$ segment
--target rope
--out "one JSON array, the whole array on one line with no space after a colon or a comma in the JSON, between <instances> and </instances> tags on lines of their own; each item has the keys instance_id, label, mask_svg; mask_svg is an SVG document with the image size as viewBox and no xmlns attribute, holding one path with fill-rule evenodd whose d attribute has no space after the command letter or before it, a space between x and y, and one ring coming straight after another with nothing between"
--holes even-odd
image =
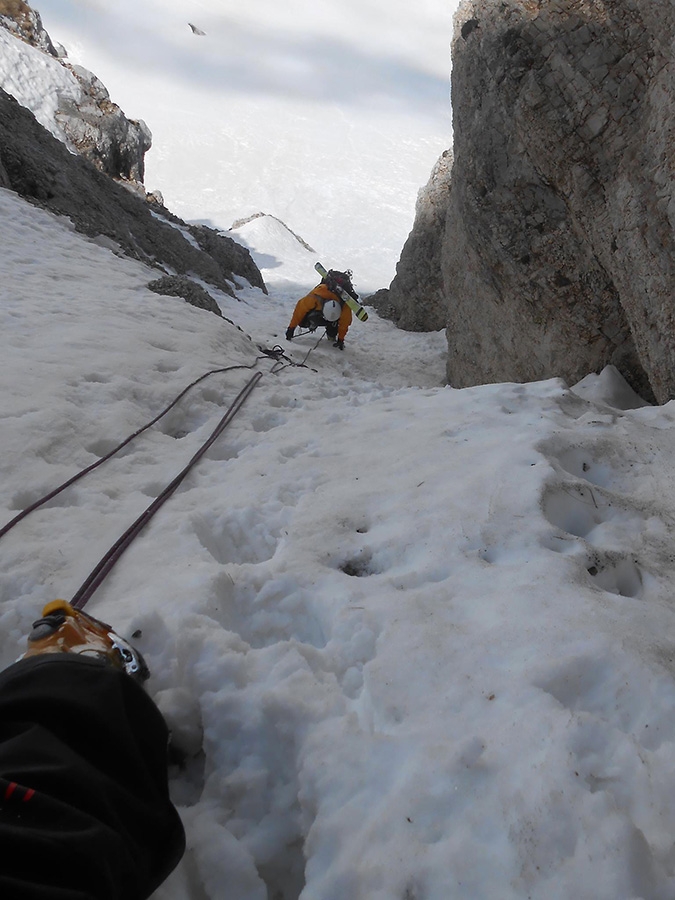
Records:
<instances>
[{"instance_id":1,"label":"rope","mask_svg":"<svg viewBox=\"0 0 675 900\"><path fill-rule=\"evenodd\" d=\"M279 345L274 345L274 347L269 349L259 346L259 350L268 357L275 359L275 363L270 370L270 374L275 374L287 367L292 366L296 367L300 365L294 362L291 358L286 355L284 348Z\"/></svg>"},{"instance_id":2,"label":"rope","mask_svg":"<svg viewBox=\"0 0 675 900\"><path fill-rule=\"evenodd\" d=\"M258 359L252 365L236 365L210 370L192 382L161 412L149 422L127 437L110 452L76 474L26 508L0 529L0 539L29 514L43 505L80 479L94 470L112 457L133 440L159 421L165 415L185 396L190 389L212 375L240 369L251 369L257 365Z\"/></svg>"},{"instance_id":3,"label":"rope","mask_svg":"<svg viewBox=\"0 0 675 900\"><path fill-rule=\"evenodd\" d=\"M284 348L279 345L275 345L271 350L259 346L259 349L266 355L276 359L280 367L278 370L276 365L271 369L271 374L276 374L279 370L289 366L306 368L318 374L318 370L306 365L306 361L310 354L318 345L325 335L322 335L314 346L307 353L300 363L296 362L286 354ZM313 333L313 330L300 331L297 336L302 336ZM282 359L285 360L285 364L280 363Z\"/></svg>"},{"instance_id":4,"label":"rope","mask_svg":"<svg viewBox=\"0 0 675 900\"><path fill-rule=\"evenodd\" d=\"M124 533L107 552L73 596L71 603L73 607L82 609L97 589L123 553L140 532L175 491L190 471L217 439L239 410L264 373L258 372L249 381L232 403L210 436L184 468ZM149 422L127 437L111 451L67 480L23 510L0 529L0 539L27 516L111 458L132 441L155 424L164 416L195 386L212 375L240 369L254 369L260 357L253 364L222 367L204 373L184 388L169 405ZM306 367L305 363L310 354L319 344L323 338L323 333L314 347L310 348L301 363L294 362L279 344L270 349L259 347L264 356L276 360L269 373L274 375L287 366Z\"/></svg>"},{"instance_id":5,"label":"rope","mask_svg":"<svg viewBox=\"0 0 675 900\"><path fill-rule=\"evenodd\" d=\"M239 410L263 374L259 371L250 380L234 400L210 436L185 467L124 533L107 552L75 594L70 602L73 607L82 609L130 544L166 501L175 491L193 467L217 439Z\"/></svg>"},{"instance_id":6,"label":"rope","mask_svg":"<svg viewBox=\"0 0 675 900\"><path fill-rule=\"evenodd\" d=\"M304 366L306 361L311 353L317 348L325 336L325 332L323 332L315 345L309 349L302 361L299 365Z\"/></svg>"}]
</instances>

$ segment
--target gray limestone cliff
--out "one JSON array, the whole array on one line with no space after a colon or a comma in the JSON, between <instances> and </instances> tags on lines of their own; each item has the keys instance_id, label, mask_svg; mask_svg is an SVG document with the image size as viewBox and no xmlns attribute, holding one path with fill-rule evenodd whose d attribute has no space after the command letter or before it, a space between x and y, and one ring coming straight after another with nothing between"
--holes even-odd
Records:
<instances>
[{"instance_id":1,"label":"gray limestone cliff","mask_svg":"<svg viewBox=\"0 0 675 900\"><path fill-rule=\"evenodd\" d=\"M67 140L79 153L110 177L142 186L145 172L144 156L152 145L152 135L144 120L130 120L115 103L111 101L107 89L95 75L80 66L69 65L68 67L80 84L82 93L77 101L63 98L56 114L56 120Z\"/></svg>"},{"instance_id":2,"label":"gray limestone cliff","mask_svg":"<svg viewBox=\"0 0 675 900\"><path fill-rule=\"evenodd\" d=\"M440 253L449 350L447 377L457 387L490 381L522 381L561 375L570 382L612 363L641 394L665 402L675 396L675 144L672 139L675 116L675 5L651 0L463 0L455 19L452 85L454 128L454 161Z\"/></svg>"},{"instance_id":3,"label":"gray limestone cliff","mask_svg":"<svg viewBox=\"0 0 675 900\"><path fill-rule=\"evenodd\" d=\"M448 378L454 385L560 376L572 382L611 363L643 394L648 393L647 379L659 400L668 395L639 339L644 322L629 314L636 301L655 313L657 297L644 297L642 278L631 259L635 237L626 227L635 189L625 190L635 170L634 156L648 135L647 83L659 68L648 30L633 0L602 2L508 0L504 3L470 0L462 5L453 45L453 111L455 127L455 162L443 257L443 273L448 303ZM646 206L642 213L647 228L652 211Z\"/></svg>"}]
</instances>

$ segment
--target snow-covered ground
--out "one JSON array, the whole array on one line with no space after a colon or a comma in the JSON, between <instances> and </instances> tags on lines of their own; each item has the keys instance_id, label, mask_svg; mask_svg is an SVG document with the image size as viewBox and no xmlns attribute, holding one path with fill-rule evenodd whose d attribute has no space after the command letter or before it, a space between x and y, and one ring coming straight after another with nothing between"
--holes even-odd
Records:
<instances>
[{"instance_id":1,"label":"snow-covered ground","mask_svg":"<svg viewBox=\"0 0 675 900\"><path fill-rule=\"evenodd\" d=\"M637 400L610 369L570 391L561 381L455 390L443 384L444 336L403 333L378 318L352 324L343 354L313 334L287 344L282 337L299 290L310 285L314 257L269 220L256 220L242 230L280 264L267 271L271 296L246 288L238 300L218 294L227 321L145 289L155 272L118 257L7 191L0 191L0 332L3 347L0 513L3 521L104 453L163 409L188 382L215 366L255 363L259 348L281 343L297 363L273 373L270 358L257 360L264 377L231 425L117 565L87 607L126 635L135 634L153 672L148 688L166 715L188 765L174 771L172 789L186 824L189 848L185 861L156 895L157 900L358 900L488 898L669 899L675 890L675 699L672 601L675 421L673 405L625 409ZM0 543L0 664L12 662L44 601L72 595L102 555L198 449L251 374L243 370L207 378L161 422L98 470L14 528Z\"/></svg>"},{"instance_id":2,"label":"snow-covered ground","mask_svg":"<svg viewBox=\"0 0 675 900\"><path fill-rule=\"evenodd\" d=\"M148 180L178 213L222 225L262 209L283 219L317 250L310 251L273 217L256 218L235 231L262 267L271 294L250 288L217 297L229 322L145 288L158 274L76 234L68 224L0 189L0 525L153 418L191 381L216 366L253 365L265 375L230 426L123 557L86 608L135 640L151 664L150 692L165 713L187 765L173 771L172 792L187 826L188 855L155 900L671 900L675 892L675 649L673 638L675 408L641 405L611 368L571 389L559 381L456 390L444 384L445 336L404 333L376 317L352 325L342 354L316 335L283 339L294 302L313 282L313 262L354 267L357 290L379 287L410 226L414 196L446 139L415 72L436 78L440 0L416 3L360 4L163 2L104 4L48 0L40 8L53 38L75 49L128 113L147 119L155 135ZM191 458L252 374L242 369L203 380L171 413L95 472L28 517L0 541L0 666L14 661L44 601L73 595L99 559ZM362 79L341 81L346 48L369 72L405 74L388 112ZM48 117L53 65L35 82L20 57L4 73ZM321 120L326 108L347 114L348 147ZM297 363L279 369L259 350L277 344ZM400 32L401 15L414 6L416 27ZM344 53L322 62L338 32ZM266 51L253 67L245 59L258 46ZM186 18L208 33L202 38L185 29ZM407 157L395 157L408 130Z\"/></svg>"},{"instance_id":3,"label":"snow-covered ground","mask_svg":"<svg viewBox=\"0 0 675 900\"><path fill-rule=\"evenodd\" d=\"M128 116L145 120L153 133L153 147L146 158L146 186L161 191L169 208L185 219L227 230L236 221L261 211L280 218L305 239L330 266L353 269L364 290L373 291L390 283L402 246L412 226L416 197L439 155L451 145L449 82L452 16L459 0L313 0L246 0L118 0L113 5L85 0L41 0L35 3L52 38L66 47L70 60L93 70ZM189 22L205 33L193 34Z\"/></svg>"}]
</instances>

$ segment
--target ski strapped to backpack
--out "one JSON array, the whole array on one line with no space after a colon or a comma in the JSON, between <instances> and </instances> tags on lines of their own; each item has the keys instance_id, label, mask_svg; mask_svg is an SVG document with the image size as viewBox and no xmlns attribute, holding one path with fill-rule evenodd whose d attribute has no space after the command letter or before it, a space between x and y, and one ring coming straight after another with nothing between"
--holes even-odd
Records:
<instances>
[{"instance_id":1,"label":"ski strapped to backpack","mask_svg":"<svg viewBox=\"0 0 675 900\"><path fill-rule=\"evenodd\" d=\"M315 265L315 269L326 283L329 289L340 297L350 308L359 320L365 322L368 318L368 313L358 301L358 296L355 291L353 296L339 283L339 276L343 276L343 273L334 272L334 270L328 271L319 261ZM350 288L352 283L347 278Z\"/></svg>"}]
</instances>

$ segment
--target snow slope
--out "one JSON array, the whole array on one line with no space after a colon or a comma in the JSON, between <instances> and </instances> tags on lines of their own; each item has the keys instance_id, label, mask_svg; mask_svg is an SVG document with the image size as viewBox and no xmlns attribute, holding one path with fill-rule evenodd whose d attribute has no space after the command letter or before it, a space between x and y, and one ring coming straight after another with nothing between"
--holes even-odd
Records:
<instances>
[{"instance_id":1,"label":"snow slope","mask_svg":"<svg viewBox=\"0 0 675 900\"><path fill-rule=\"evenodd\" d=\"M234 221L261 211L281 218L335 268L352 267L365 290L375 290L391 282L402 246L412 226L416 196L441 152L451 144L449 85L451 18L457 0L426 0L422 2L363 0L358 2L249 0L244 4L223 0L121 0L113 5L83 0L41 0L38 7L51 38L65 45L71 59L96 73L128 116L145 119L153 134L153 148L146 157L146 185L162 192L168 206L181 217L228 229ZM206 33L202 37L192 33L188 21Z\"/></svg>"},{"instance_id":2,"label":"snow slope","mask_svg":"<svg viewBox=\"0 0 675 900\"><path fill-rule=\"evenodd\" d=\"M282 343L297 363L273 373L269 357L256 362L264 377L235 420L114 569L87 607L138 642L153 672L148 688L166 715L188 765L174 771L172 789L189 833L187 858L155 896L160 900L360 900L476 898L669 898L673 895L675 699L672 601L675 409L642 407L612 370L585 380L576 394L559 381L455 390L442 384L444 337L403 333L373 316L367 324L354 322L343 354L313 335ZM219 294L224 314L241 328L144 287L156 274L74 233L65 223L0 190L0 332L3 348L0 513L3 522L152 418L192 379L215 366L252 363L282 336L299 288L300 252L283 273L288 236L263 219L244 227L278 261L269 297L249 288L237 300ZM74 593L97 561L203 443L251 373L238 371L205 380L163 420L108 463L22 522L0 542L0 664L12 662L43 602Z\"/></svg>"},{"instance_id":3,"label":"snow slope","mask_svg":"<svg viewBox=\"0 0 675 900\"><path fill-rule=\"evenodd\" d=\"M373 315L366 325L354 321L342 354L314 333L286 343L283 337L295 300L313 284L313 262L354 266L357 290L378 287L400 250L415 193L446 141L435 112L441 0L409 4L346 4L170 2L114 5L48 0L41 9L48 29L101 78L128 114L146 118L154 131L157 184L178 213L224 225L262 209L285 220L315 251L268 215L236 229L266 274L270 296L251 288L218 299L229 322L146 289L157 273L75 233L70 225L0 189L0 418L0 525L154 417L192 380L216 366L253 365L265 375L231 425L117 565L87 607L140 645L153 672L148 689L166 715L187 765L172 772L172 791L186 825L189 851L179 869L156 893L157 900L511 900L671 900L675 887L673 568L675 406L645 407L610 368L570 389L560 381L456 390L443 384L445 336L404 333ZM95 472L29 516L0 541L0 667L14 661L43 602L73 595L99 559L203 444L251 373L240 369L205 380L160 422ZM51 75L24 74L22 56L8 72L36 107L51 115ZM317 123L326 109L344 118L349 141L327 140ZM258 349L277 344L295 364L279 368ZM187 18L207 33L199 38L184 26ZM359 77L343 78L345 58ZM338 35L340 54L324 53Z\"/></svg>"}]
</instances>

